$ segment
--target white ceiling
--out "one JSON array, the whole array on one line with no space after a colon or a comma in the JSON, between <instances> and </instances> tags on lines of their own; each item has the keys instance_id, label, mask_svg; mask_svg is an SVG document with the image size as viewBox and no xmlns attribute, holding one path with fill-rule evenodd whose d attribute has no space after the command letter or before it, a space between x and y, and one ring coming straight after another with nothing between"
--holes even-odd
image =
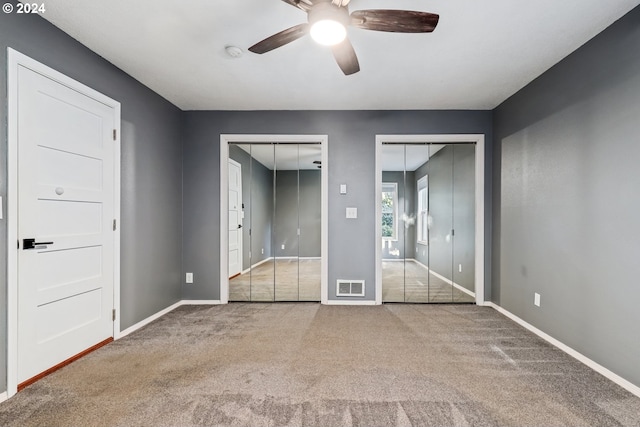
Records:
<instances>
[{"instance_id":1,"label":"white ceiling","mask_svg":"<svg viewBox=\"0 0 640 427\"><path fill-rule=\"evenodd\" d=\"M306 13L278 0L48 0L43 17L147 86L184 110L227 110L424 109L492 109L640 3L640 0L456 0L351 0L350 10L382 8L419 10L440 14L440 23L432 34L395 34L349 28L349 36L359 57L361 72L345 77L336 65L329 49L315 44L308 36L261 56L248 52L247 47L281 30L306 21ZM226 45L236 45L246 52L241 58L233 59L224 53Z\"/></svg>"}]
</instances>

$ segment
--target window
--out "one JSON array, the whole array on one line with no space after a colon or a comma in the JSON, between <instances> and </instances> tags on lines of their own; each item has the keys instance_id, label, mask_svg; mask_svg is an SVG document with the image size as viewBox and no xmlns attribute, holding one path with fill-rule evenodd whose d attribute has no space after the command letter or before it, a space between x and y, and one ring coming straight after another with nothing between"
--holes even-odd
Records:
<instances>
[{"instance_id":1,"label":"window","mask_svg":"<svg viewBox=\"0 0 640 427\"><path fill-rule=\"evenodd\" d=\"M383 240L397 240L398 218L398 212L397 208L398 200L398 188L397 183L382 183L382 236Z\"/></svg>"},{"instance_id":2,"label":"window","mask_svg":"<svg viewBox=\"0 0 640 427\"><path fill-rule=\"evenodd\" d=\"M418 195L417 225L417 242L423 244L428 244L428 223L429 225L428 216L428 176L425 176L419 179L417 183Z\"/></svg>"}]
</instances>

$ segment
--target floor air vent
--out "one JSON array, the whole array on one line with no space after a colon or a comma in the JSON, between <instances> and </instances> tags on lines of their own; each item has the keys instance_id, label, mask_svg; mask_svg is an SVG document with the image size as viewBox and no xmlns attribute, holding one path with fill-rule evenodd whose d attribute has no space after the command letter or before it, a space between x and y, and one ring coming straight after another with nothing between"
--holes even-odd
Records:
<instances>
[{"instance_id":1,"label":"floor air vent","mask_svg":"<svg viewBox=\"0 0 640 427\"><path fill-rule=\"evenodd\" d=\"M338 279L337 282L337 289L336 296L355 296L364 297L365 293L364 280L342 280Z\"/></svg>"}]
</instances>

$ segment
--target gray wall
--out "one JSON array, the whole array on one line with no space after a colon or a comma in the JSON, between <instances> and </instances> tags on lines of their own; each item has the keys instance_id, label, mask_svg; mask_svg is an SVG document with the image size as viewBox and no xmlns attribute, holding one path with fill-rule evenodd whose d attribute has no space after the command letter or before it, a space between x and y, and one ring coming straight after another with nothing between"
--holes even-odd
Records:
<instances>
[{"instance_id":1,"label":"gray wall","mask_svg":"<svg viewBox=\"0 0 640 427\"><path fill-rule=\"evenodd\" d=\"M320 170L301 170L299 178L300 186L300 223L301 233L300 250L299 255L302 257L321 257L321 195L322 191Z\"/></svg>"},{"instance_id":2,"label":"gray wall","mask_svg":"<svg viewBox=\"0 0 640 427\"><path fill-rule=\"evenodd\" d=\"M640 167L640 39L640 6L627 15L495 109L494 198L494 266L493 301L533 325L640 387L640 343L639 326L640 276L640 224L638 213L640 209ZM534 307L534 292L541 293L541 307Z\"/></svg>"},{"instance_id":3,"label":"gray wall","mask_svg":"<svg viewBox=\"0 0 640 427\"><path fill-rule=\"evenodd\" d=\"M488 111L317 111L201 112L195 111L184 114L184 266L195 273L196 283L184 288L184 299L215 299L219 298L219 227L219 148L220 134L328 134L329 214L329 299L335 299L335 279L363 279L367 282L365 299L374 300L375 258L375 163L375 134L416 134L479 133L487 135L487 172L491 168L492 113ZM491 219L491 179L487 176L487 220ZM346 220L345 207L358 207L358 220ZM490 259L490 229L487 223L487 259ZM340 196L339 184L348 184L348 194ZM490 265L487 264L485 281L490 284Z\"/></svg>"},{"instance_id":4,"label":"gray wall","mask_svg":"<svg viewBox=\"0 0 640 427\"><path fill-rule=\"evenodd\" d=\"M453 227L453 146L449 145L438 151L427 163L427 173L429 177L429 213L431 217L432 223L429 229L429 254L428 265L431 270L450 279L452 275L453 257L451 231Z\"/></svg>"},{"instance_id":5,"label":"gray wall","mask_svg":"<svg viewBox=\"0 0 640 427\"><path fill-rule=\"evenodd\" d=\"M121 325L123 329L165 308L180 299L181 266L180 266L182 213L181 204L182 184L181 111L38 16L0 13L0 169L0 194L6 202L7 181L7 137L6 48L11 47L121 102L122 106L122 150L121 293ZM0 312L6 313L6 220L0 220L0 277L4 278L0 283ZM4 391L6 380L6 314L0 316L0 391ZM6 203L3 208L6 215Z\"/></svg>"},{"instance_id":6,"label":"gray wall","mask_svg":"<svg viewBox=\"0 0 640 427\"><path fill-rule=\"evenodd\" d=\"M471 291L475 291L475 152L476 146L468 144L458 144L453 146L453 210L453 227L455 231L453 253L453 281ZM462 272L458 271L461 264Z\"/></svg>"},{"instance_id":7,"label":"gray wall","mask_svg":"<svg viewBox=\"0 0 640 427\"><path fill-rule=\"evenodd\" d=\"M229 157L241 164L242 174L242 200L245 215L243 223L243 270L247 269L261 261L272 256L272 250L271 246L272 238L273 192L273 172L256 160L251 158L250 154L235 145L229 144Z\"/></svg>"},{"instance_id":8,"label":"gray wall","mask_svg":"<svg viewBox=\"0 0 640 427\"><path fill-rule=\"evenodd\" d=\"M276 171L275 216L274 221L275 231L274 236L276 256L289 257L293 256L308 257L321 257L321 170L280 171ZM299 226L300 235L298 240L297 230ZM281 249L284 243L285 249Z\"/></svg>"},{"instance_id":9,"label":"gray wall","mask_svg":"<svg viewBox=\"0 0 640 427\"><path fill-rule=\"evenodd\" d=\"M396 183L398 190L398 237L397 241L391 241L391 248L386 241L382 251L382 259L413 259L415 255L416 227L415 223L411 224L404 221L405 215L415 217L416 207L415 208L416 190L415 173L412 171L403 172L395 171L382 171L382 183ZM399 250L398 256L389 252L394 251Z\"/></svg>"},{"instance_id":10,"label":"gray wall","mask_svg":"<svg viewBox=\"0 0 640 427\"><path fill-rule=\"evenodd\" d=\"M430 245L418 245L416 259L438 273L471 291L475 290L475 146L470 144L452 144L441 149L426 163L416 170L415 177L417 181L428 174L429 198L429 209L433 222L429 235ZM450 234L451 229L455 229L455 236L447 241L446 236ZM462 263L462 273L457 269Z\"/></svg>"}]
</instances>

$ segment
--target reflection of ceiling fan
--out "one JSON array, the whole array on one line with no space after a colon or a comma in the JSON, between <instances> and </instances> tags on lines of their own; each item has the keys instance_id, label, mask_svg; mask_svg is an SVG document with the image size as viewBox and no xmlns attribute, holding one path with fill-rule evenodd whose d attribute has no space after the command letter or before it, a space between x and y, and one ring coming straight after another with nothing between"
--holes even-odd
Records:
<instances>
[{"instance_id":1,"label":"reflection of ceiling fan","mask_svg":"<svg viewBox=\"0 0 640 427\"><path fill-rule=\"evenodd\" d=\"M347 5L351 0L281 0L308 13L308 22L297 25L275 34L261 41L249 48L251 52L262 54L287 44L309 33L318 43L331 46L335 59L346 76L360 71L358 60L354 49L346 35L346 27L350 25L359 28L378 31L408 33L423 33L432 32L438 24L439 15L425 12L402 10L360 10L349 13Z\"/></svg>"}]
</instances>

